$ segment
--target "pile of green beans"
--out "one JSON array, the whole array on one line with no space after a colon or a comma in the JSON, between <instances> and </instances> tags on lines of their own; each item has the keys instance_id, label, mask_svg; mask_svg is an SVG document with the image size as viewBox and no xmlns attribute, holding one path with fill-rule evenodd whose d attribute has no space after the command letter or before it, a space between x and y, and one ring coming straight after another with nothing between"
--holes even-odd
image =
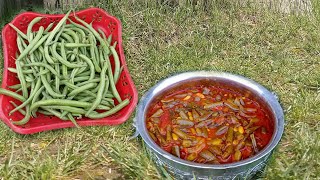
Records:
<instances>
[{"instance_id":1,"label":"pile of green beans","mask_svg":"<svg viewBox=\"0 0 320 180\"><path fill-rule=\"evenodd\" d=\"M122 100L115 85L119 79L122 68L120 65L119 57L115 49L116 43L111 43L112 36L107 37L101 29L96 30L92 26L76 16L75 17L78 23L73 22L69 17L70 11L53 27L53 22L45 28L42 25L37 32L32 32L32 27L44 17L36 17L29 23L26 35L12 24L8 24L17 31L17 40L18 54L15 62L16 68L7 68L11 72L16 73L20 83L9 87L10 90L0 88L0 93L14 98L21 102L20 106L11 101L10 103L15 107L8 115L18 111L23 114L24 118L18 121L12 121L13 124L20 125L24 125L29 121L31 117L36 117L38 112L43 114L56 116L63 120L70 120L77 126L76 119L80 119L84 116L93 119L100 119L111 115L117 112L130 103L128 99ZM111 68L110 56L113 56L114 62L114 69ZM115 106L114 98L119 102Z\"/></svg>"}]
</instances>

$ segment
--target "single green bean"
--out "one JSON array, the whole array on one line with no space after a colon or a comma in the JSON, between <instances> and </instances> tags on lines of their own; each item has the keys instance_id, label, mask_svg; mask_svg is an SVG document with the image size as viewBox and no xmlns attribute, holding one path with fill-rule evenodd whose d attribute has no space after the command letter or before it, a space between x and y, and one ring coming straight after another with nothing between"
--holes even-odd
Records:
<instances>
[{"instance_id":1,"label":"single green bean","mask_svg":"<svg viewBox=\"0 0 320 180\"><path fill-rule=\"evenodd\" d=\"M60 98L65 97L61 94L59 94L52 89L45 76L43 75L40 76L40 77L43 84L45 88L51 96Z\"/></svg>"},{"instance_id":2,"label":"single green bean","mask_svg":"<svg viewBox=\"0 0 320 180\"><path fill-rule=\"evenodd\" d=\"M91 38L90 39L92 44L90 47L90 53L93 64L95 68L95 71L99 73L101 72L101 67L100 69L99 63L96 58L95 50L96 44L93 39L95 39L93 35L89 37Z\"/></svg>"},{"instance_id":3,"label":"single green bean","mask_svg":"<svg viewBox=\"0 0 320 180\"><path fill-rule=\"evenodd\" d=\"M50 23L44 31L47 32L49 32L52 27L53 27L54 23Z\"/></svg>"},{"instance_id":4,"label":"single green bean","mask_svg":"<svg viewBox=\"0 0 320 180\"><path fill-rule=\"evenodd\" d=\"M98 86L99 88L97 94L97 96L95 100L92 104L92 105L88 111L86 112L85 116L88 116L100 103L102 99L102 97L105 87L106 72L108 68L108 64L106 63L105 63L101 71L100 80L100 82Z\"/></svg>"},{"instance_id":5,"label":"single green bean","mask_svg":"<svg viewBox=\"0 0 320 180\"><path fill-rule=\"evenodd\" d=\"M31 104L33 104L37 101L38 101L39 98L43 91L45 87L43 85L35 94L31 102ZM33 110L32 109L31 114L34 118L35 117L37 116L36 113L36 112L38 108L37 108Z\"/></svg>"},{"instance_id":6,"label":"single green bean","mask_svg":"<svg viewBox=\"0 0 320 180\"><path fill-rule=\"evenodd\" d=\"M49 52L49 48L50 47L46 46L44 48L44 54L46 61L50 64L54 64L55 62L50 56Z\"/></svg>"},{"instance_id":7,"label":"single green bean","mask_svg":"<svg viewBox=\"0 0 320 180\"><path fill-rule=\"evenodd\" d=\"M75 85L79 87L85 85L89 83L96 83L100 82L100 78L97 78L90 80L78 83Z\"/></svg>"},{"instance_id":8,"label":"single green bean","mask_svg":"<svg viewBox=\"0 0 320 180\"><path fill-rule=\"evenodd\" d=\"M84 109L76 107L70 106L60 105L56 106L54 105L51 105L47 106L41 106L41 108L44 107L52 109L58 109L67 111L73 113L84 114L86 111Z\"/></svg>"},{"instance_id":9,"label":"single green bean","mask_svg":"<svg viewBox=\"0 0 320 180\"><path fill-rule=\"evenodd\" d=\"M29 42L31 42L33 38L32 31L32 27L33 29L34 24L38 23L43 17L35 17L29 24L27 28L27 35Z\"/></svg>"},{"instance_id":10,"label":"single green bean","mask_svg":"<svg viewBox=\"0 0 320 180\"><path fill-rule=\"evenodd\" d=\"M81 98L79 97L80 98L77 97L76 99L81 102L88 102L93 99L95 98L93 97L88 96L86 97Z\"/></svg>"},{"instance_id":11,"label":"single green bean","mask_svg":"<svg viewBox=\"0 0 320 180\"><path fill-rule=\"evenodd\" d=\"M25 116L26 115L26 111L22 109L17 110L23 115ZM12 101L9 101L15 108L19 106L18 105Z\"/></svg>"},{"instance_id":12,"label":"single green bean","mask_svg":"<svg viewBox=\"0 0 320 180\"><path fill-rule=\"evenodd\" d=\"M111 68L108 68L108 76L110 81L109 82L111 89L112 93L114 96L118 101L119 102L121 102L122 101L119 94L117 90L114 82L115 82L113 78L112 70ZM105 62L107 63L109 67L111 67L110 61L106 60ZM104 50L104 56L107 60L108 58L107 59L108 55L107 54Z\"/></svg>"},{"instance_id":13,"label":"single green bean","mask_svg":"<svg viewBox=\"0 0 320 180\"><path fill-rule=\"evenodd\" d=\"M108 93L109 85L110 85L109 80L110 79L106 78L106 83L103 95L103 98L105 98L107 93Z\"/></svg>"},{"instance_id":14,"label":"single green bean","mask_svg":"<svg viewBox=\"0 0 320 180\"><path fill-rule=\"evenodd\" d=\"M91 103L75 101L76 100L59 99L49 99L45 100L42 100L38 101L31 105L31 110L32 110L39 107L46 106L60 105L76 107L80 107L87 108L91 106L92 105Z\"/></svg>"},{"instance_id":15,"label":"single green bean","mask_svg":"<svg viewBox=\"0 0 320 180\"><path fill-rule=\"evenodd\" d=\"M16 42L17 40L17 46L20 53L22 53L24 49L24 48L21 41L23 41L21 37L21 36L18 35L17 38Z\"/></svg>"},{"instance_id":16,"label":"single green bean","mask_svg":"<svg viewBox=\"0 0 320 180\"><path fill-rule=\"evenodd\" d=\"M55 89L57 93L60 93L60 77L59 79L60 73L60 69L59 64L55 64L55 69L58 75L56 76L55 77Z\"/></svg>"},{"instance_id":17,"label":"single green bean","mask_svg":"<svg viewBox=\"0 0 320 180\"><path fill-rule=\"evenodd\" d=\"M30 112L30 108L28 104L26 107L26 113L23 119L22 119L18 121L12 121L12 124L19 125L23 125L27 123L30 119L31 115Z\"/></svg>"},{"instance_id":18,"label":"single green bean","mask_svg":"<svg viewBox=\"0 0 320 180\"><path fill-rule=\"evenodd\" d=\"M100 119L111 115L114 114L119 111L123 108L128 105L130 101L127 99L124 100L113 108L108 111L101 113L99 113L95 112L95 111L87 115L89 116L86 116L92 119Z\"/></svg>"},{"instance_id":19,"label":"single green bean","mask_svg":"<svg viewBox=\"0 0 320 180\"><path fill-rule=\"evenodd\" d=\"M107 44L108 42L109 46L111 46L112 38L112 34L110 34L107 39Z\"/></svg>"},{"instance_id":20,"label":"single green bean","mask_svg":"<svg viewBox=\"0 0 320 180\"><path fill-rule=\"evenodd\" d=\"M28 96L28 91L26 85L26 80L24 75L23 74L22 69L20 63L20 61L16 61L16 66L18 78L21 84L22 92L23 97L27 98Z\"/></svg>"},{"instance_id":21,"label":"single green bean","mask_svg":"<svg viewBox=\"0 0 320 180\"><path fill-rule=\"evenodd\" d=\"M28 99L25 100L27 101L25 101L20 105L14 109L9 112L9 116L10 115L20 109L21 109L27 105L31 102L33 98L36 93L40 88L41 84L41 80L39 79L38 79L34 88L31 88L30 97L29 95Z\"/></svg>"},{"instance_id":22,"label":"single green bean","mask_svg":"<svg viewBox=\"0 0 320 180\"><path fill-rule=\"evenodd\" d=\"M17 59L17 61L19 61L26 56L27 56L27 55L32 49L35 45L40 39L42 36L44 29L42 26L39 29L39 30L36 36L35 37L30 43L19 56Z\"/></svg>"},{"instance_id":23,"label":"single green bean","mask_svg":"<svg viewBox=\"0 0 320 180\"><path fill-rule=\"evenodd\" d=\"M70 78L72 84L74 84L74 79L76 75L76 74L79 70L79 68L74 68L71 73Z\"/></svg>"},{"instance_id":24,"label":"single green bean","mask_svg":"<svg viewBox=\"0 0 320 180\"><path fill-rule=\"evenodd\" d=\"M90 68L90 73L91 71L90 76L89 80L90 80L94 79L95 75L95 69L93 64L91 60L86 56L82 54L80 54L79 57L83 59L88 64Z\"/></svg>"},{"instance_id":25,"label":"single green bean","mask_svg":"<svg viewBox=\"0 0 320 180\"><path fill-rule=\"evenodd\" d=\"M33 71L30 69L26 70L22 70L22 73L25 74L31 74ZM17 69L13 68L8 68L8 72L9 71L13 73L17 73Z\"/></svg>"},{"instance_id":26,"label":"single green bean","mask_svg":"<svg viewBox=\"0 0 320 180\"><path fill-rule=\"evenodd\" d=\"M61 115L61 113L55 110L49 108L43 107L41 107L42 109L49 112L55 116L60 118L62 120L68 120L68 119L64 117L60 117ZM40 111L39 109L38 111Z\"/></svg>"},{"instance_id":27,"label":"single green bean","mask_svg":"<svg viewBox=\"0 0 320 180\"><path fill-rule=\"evenodd\" d=\"M47 38L48 38L49 34L47 34L42 37L41 38L34 46L30 51L29 54L31 54L41 46Z\"/></svg>"},{"instance_id":28,"label":"single green bean","mask_svg":"<svg viewBox=\"0 0 320 180\"><path fill-rule=\"evenodd\" d=\"M45 43L45 47L46 46L50 45L48 44L51 43L52 40L59 31L64 24L65 24L68 17L71 11L69 11L59 22L55 27L50 33L50 34Z\"/></svg>"},{"instance_id":29,"label":"single green bean","mask_svg":"<svg viewBox=\"0 0 320 180\"><path fill-rule=\"evenodd\" d=\"M47 69L56 76L58 77L60 76L56 70L51 66L45 63L39 62L36 62L32 63L23 65L26 66L30 66L30 67L34 66L38 66L45 67Z\"/></svg>"},{"instance_id":30,"label":"single green bean","mask_svg":"<svg viewBox=\"0 0 320 180\"><path fill-rule=\"evenodd\" d=\"M76 43L72 37L68 34L62 31L60 32L62 32L61 37L62 37L67 41L65 42L72 43Z\"/></svg>"},{"instance_id":31,"label":"single green bean","mask_svg":"<svg viewBox=\"0 0 320 180\"><path fill-rule=\"evenodd\" d=\"M81 92L92 88L98 85L96 84L98 83L91 83L84 85L79 87L79 88L73 90L67 95L70 96L74 96Z\"/></svg>"},{"instance_id":32,"label":"single green bean","mask_svg":"<svg viewBox=\"0 0 320 180\"><path fill-rule=\"evenodd\" d=\"M68 113L67 116L71 122L76 126L74 127L80 128L80 126L79 126L74 118L71 113Z\"/></svg>"},{"instance_id":33,"label":"single green bean","mask_svg":"<svg viewBox=\"0 0 320 180\"><path fill-rule=\"evenodd\" d=\"M64 44L66 48L71 48L86 47L90 47L91 45L92 44L84 43L66 43ZM57 43L57 47L58 45L60 48L61 44L62 43Z\"/></svg>"},{"instance_id":34,"label":"single green bean","mask_svg":"<svg viewBox=\"0 0 320 180\"><path fill-rule=\"evenodd\" d=\"M26 100L26 98L18 94L8 90L1 88L0 89L0 94L6 95L18 100L22 102Z\"/></svg>"},{"instance_id":35,"label":"single green bean","mask_svg":"<svg viewBox=\"0 0 320 180\"><path fill-rule=\"evenodd\" d=\"M11 23L8 24L20 35L20 36L26 40L28 40L28 38L26 34L25 34L19 29Z\"/></svg>"},{"instance_id":36,"label":"single green bean","mask_svg":"<svg viewBox=\"0 0 320 180\"><path fill-rule=\"evenodd\" d=\"M110 46L110 50L114 58L114 67L115 65L114 74L114 80L115 84L116 84L119 78L120 74L120 64L119 57L114 47L112 46Z\"/></svg>"}]
</instances>

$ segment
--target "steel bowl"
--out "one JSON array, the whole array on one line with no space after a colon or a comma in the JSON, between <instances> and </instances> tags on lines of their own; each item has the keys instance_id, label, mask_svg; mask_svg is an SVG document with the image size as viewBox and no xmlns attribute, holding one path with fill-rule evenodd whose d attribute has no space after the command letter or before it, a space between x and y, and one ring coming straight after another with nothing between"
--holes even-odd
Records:
<instances>
[{"instance_id":1,"label":"steel bowl","mask_svg":"<svg viewBox=\"0 0 320 180\"><path fill-rule=\"evenodd\" d=\"M188 72L175 75L163 80L150 89L141 99L138 105L135 120L135 124L137 131L144 141L151 156L155 161L159 169L165 170L170 176L176 179L191 179L196 177L196 179L249 179L255 175L258 172L263 170L272 152L280 140L284 129L284 116L283 111L275 95L259 84L251 80L241 76L222 72L202 71L196 71L194 72ZM248 94L250 98L256 100L269 115L274 126L272 138L265 148L261 150L254 156L241 161L227 164L216 165L206 164L201 164L184 160L174 156L160 148L151 138L148 134L146 126L146 116L149 109L155 102L161 99L165 95L176 90L201 84L206 85L210 85L218 87L225 88Z\"/></svg>"}]
</instances>

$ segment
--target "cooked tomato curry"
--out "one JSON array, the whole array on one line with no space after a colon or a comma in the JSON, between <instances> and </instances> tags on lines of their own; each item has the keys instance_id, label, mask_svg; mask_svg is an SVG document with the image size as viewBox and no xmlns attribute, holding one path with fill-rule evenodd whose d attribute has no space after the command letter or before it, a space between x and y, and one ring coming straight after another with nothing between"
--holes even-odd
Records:
<instances>
[{"instance_id":1,"label":"cooked tomato curry","mask_svg":"<svg viewBox=\"0 0 320 180\"><path fill-rule=\"evenodd\" d=\"M165 96L151 107L148 112L146 124L150 137L164 150L182 159L199 163L216 164L222 164L236 162L245 159L254 155L264 148L270 140L273 133L273 125L269 116L259 104L259 103L250 98L248 94L243 94L227 89L201 85L194 87L180 90Z\"/></svg>"}]
</instances>

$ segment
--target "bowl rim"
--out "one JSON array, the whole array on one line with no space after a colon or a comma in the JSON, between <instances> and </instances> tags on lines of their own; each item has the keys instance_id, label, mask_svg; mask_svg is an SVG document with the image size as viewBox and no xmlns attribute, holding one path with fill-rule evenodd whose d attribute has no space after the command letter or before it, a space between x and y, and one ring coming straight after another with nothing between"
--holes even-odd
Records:
<instances>
[{"instance_id":1,"label":"bowl rim","mask_svg":"<svg viewBox=\"0 0 320 180\"><path fill-rule=\"evenodd\" d=\"M284 116L282 108L278 101L276 96L264 87L256 82L243 76L219 71L191 71L177 74L164 79L160 81L146 92L144 96L141 98L136 110L135 124L137 131L149 148L150 148L158 154L166 158L167 159L179 164L196 168L207 169L219 169L221 170L229 168L234 168L242 166L253 163L263 158L272 152L279 142L282 136L284 129ZM162 149L152 140L148 134L146 129L144 116L146 111L146 107L147 103L152 101L152 97L158 93L160 93L162 89L161 86L167 86L183 81L192 78L225 78L232 81L239 83L254 90L256 95L258 92L260 96L265 96L265 99L270 99L268 103L275 117L274 130L272 137L269 143L263 149L253 156L243 160L236 162L224 164L205 164L197 163L189 161L176 157Z\"/></svg>"}]
</instances>

